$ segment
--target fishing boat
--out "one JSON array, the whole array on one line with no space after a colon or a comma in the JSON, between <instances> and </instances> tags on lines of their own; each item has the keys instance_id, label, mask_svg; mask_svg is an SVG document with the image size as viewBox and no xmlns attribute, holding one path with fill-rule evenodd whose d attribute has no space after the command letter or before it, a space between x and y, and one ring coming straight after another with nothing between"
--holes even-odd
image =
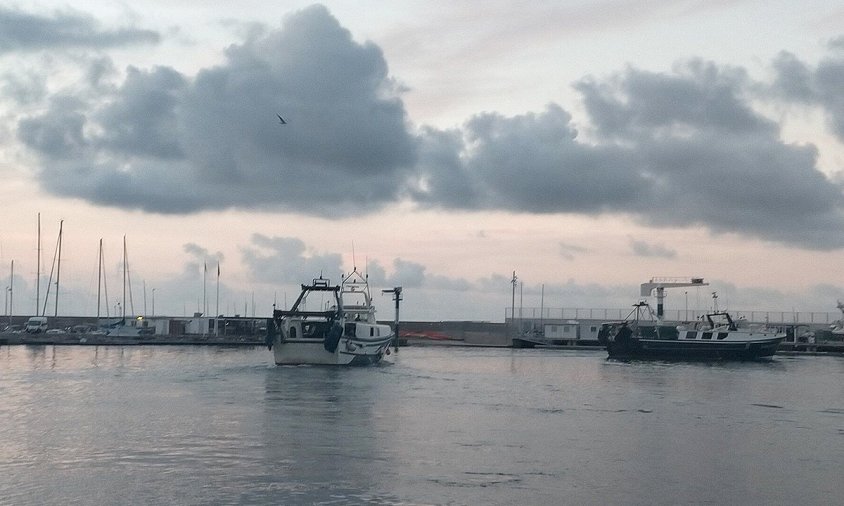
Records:
<instances>
[{"instance_id":1,"label":"fishing boat","mask_svg":"<svg viewBox=\"0 0 844 506\"><path fill-rule=\"evenodd\" d=\"M377 323L367 277L362 275L355 268L349 275L344 276L340 285L332 285L330 281L321 276L312 280L312 284L302 284L300 295L289 311L274 309L272 321L268 326L267 343L269 349L273 351L275 363L279 365L365 365L378 363L388 351L394 335L389 325ZM308 309L309 305L318 309Z\"/></svg>"},{"instance_id":2,"label":"fishing boat","mask_svg":"<svg viewBox=\"0 0 844 506\"><path fill-rule=\"evenodd\" d=\"M655 359L708 360L750 360L774 356L786 334L764 326L757 328L740 326L728 312L715 310L705 315L691 325L670 326L655 318L649 305L644 301L636 304L628 317L622 321L604 323L599 331L598 340L607 350L609 358L628 359Z\"/></svg>"}]
</instances>

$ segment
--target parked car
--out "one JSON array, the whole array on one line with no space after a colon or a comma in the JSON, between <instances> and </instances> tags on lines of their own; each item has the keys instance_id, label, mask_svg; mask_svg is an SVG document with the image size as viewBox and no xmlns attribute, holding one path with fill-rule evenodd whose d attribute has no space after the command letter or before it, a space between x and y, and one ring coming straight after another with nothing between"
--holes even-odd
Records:
<instances>
[{"instance_id":1,"label":"parked car","mask_svg":"<svg viewBox=\"0 0 844 506\"><path fill-rule=\"evenodd\" d=\"M24 329L26 333L39 333L47 331L47 318L43 316L35 316L29 318L25 325Z\"/></svg>"}]
</instances>

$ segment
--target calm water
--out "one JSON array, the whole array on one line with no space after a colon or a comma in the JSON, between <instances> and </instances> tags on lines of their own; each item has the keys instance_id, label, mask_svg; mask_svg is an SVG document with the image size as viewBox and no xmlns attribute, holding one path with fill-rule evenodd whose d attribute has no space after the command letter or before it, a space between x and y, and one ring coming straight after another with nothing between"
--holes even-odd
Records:
<instances>
[{"instance_id":1,"label":"calm water","mask_svg":"<svg viewBox=\"0 0 844 506\"><path fill-rule=\"evenodd\" d=\"M368 368L275 367L265 348L159 347L0 347L0 504L738 504L840 504L844 499L844 358L779 356L770 362L719 364L624 363L606 361L603 353L538 350L404 348L391 364Z\"/></svg>"}]
</instances>

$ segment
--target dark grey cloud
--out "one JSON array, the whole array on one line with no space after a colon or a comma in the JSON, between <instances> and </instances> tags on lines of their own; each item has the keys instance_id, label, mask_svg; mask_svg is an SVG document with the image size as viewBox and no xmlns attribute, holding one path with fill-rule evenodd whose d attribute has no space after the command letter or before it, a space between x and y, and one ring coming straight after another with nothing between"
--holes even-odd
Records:
<instances>
[{"instance_id":1,"label":"dark grey cloud","mask_svg":"<svg viewBox=\"0 0 844 506\"><path fill-rule=\"evenodd\" d=\"M139 44L153 44L159 42L160 36L156 31L134 28L104 29L96 19L83 13L72 10L55 11L48 15L36 14L0 6L0 54L12 51L73 48L105 48Z\"/></svg>"},{"instance_id":2,"label":"dark grey cloud","mask_svg":"<svg viewBox=\"0 0 844 506\"><path fill-rule=\"evenodd\" d=\"M675 258L677 254L676 250L667 247L662 244L654 244L643 241L630 238L630 245L634 255L646 257L671 258Z\"/></svg>"},{"instance_id":3,"label":"dark grey cloud","mask_svg":"<svg viewBox=\"0 0 844 506\"><path fill-rule=\"evenodd\" d=\"M825 112L831 128L839 140L844 141L844 95L841 91L844 87L844 36L831 42L829 46L832 51L814 67L800 60L794 55L784 51L779 54L773 65L777 76L771 87L774 93L787 100L820 106Z\"/></svg>"},{"instance_id":4,"label":"dark grey cloud","mask_svg":"<svg viewBox=\"0 0 844 506\"><path fill-rule=\"evenodd\" d=\"M429 147L420 151L421 168L415 198L428 205L472 209L503 209L541 213L629 213L650 226L704 226L717 233L732 232L806 248L826 249L844 247L844 198L841 185L827 178L817 167L817 152L813 145L792 145L782 141L778 125L750 108L753 87L743 71L692 59L669 74L630 69L607 80L585 79L575 86L581 92L596 142L581 141L568 113L556 105L549 105L544 112L508 118L487 112L468 121L461 132L422 134ZM459 144L460 156L447 156L448 146Z\"/></svg>"},{"instance_id":5,"label":"dark grey cloud","mask_svg":"<svg viewBox=\"0 0 844 506\"><path fill-rule=\"evenodd\" d=\"M46 159L41 168L42 181L49 190L102 204L161 213L181 213L236 206L274 208L328 216L367 211L394 200L415 160L415 144L407 128L404 106L397 96L380 48L371 43L357 44L323 6L313 6L289 16L279 30L259 31L244 43L228 47L225 62L189 78L166 66L143 70L129 67L124 81L109 94L104 87L76 109L54 103L46 113L21 120L18 137ZM103 72L102 62L95 62L88 77L94 83ZM289 124L280 126L275 114L283 114Z\"/></svg>"},{"instance_id":6,"label":"dark grey cloud","mask_svg":"<svg viewBox=\"0 0 844 506\"><path fill-rule=\"evenodd\" d=\"M184 156L179 141L180 125L176 110L181 94L185 92L186 84L183 76L171 69L159 67L146 73L130 66L123 85L113 97L113 101L101 108L92 119L96 124L109 127L96 137L97 151L124 157L148 158L166 160L171 159L182 160Z\"/></svg>"},{"instance_id":7,"label":"dark grey cloud","mask_svg":"<svg viewBox=\"0 0 844 506\"><path fill-rule=\"evenodd\" d=\"M621 118L610 123L595 119L599 134L633 146L636 171L651 181L651 192L647 199L639 199L634 209L643 221L656 225L704 225L716 232L740 232L764 239L811 248L836 248L844 245L841 234L844 229L844 200L841 186L830 181L817 167L817 150L813 147L788 144L781 140L778 125L751 110L744 72L720 68L713 64L694 61L669 76L630 69L610 88L585 81L579 85L591 118Z\"/></svg>"},{"instance_id":8,"label":"dark grey cloud","mask_svg":"<svg viewBox=\"0 0 844 506\"><path fill-rule=\"evenodd\" d=\"M578 141L569 113L556 104L549 104L544 111L508 118L496 113L484 113L470 119L460 132L441 132L423 131L419 178L414 198L426 205L475 209L502 209L540 213L571 212L596 214L602 211L627 208L650 189L648 181L629 168L629 157L624 149L613 147L596 147Z\"/></svg>"},{"instance_id":9,"label":"dark grey cloud","mask_svg":"<svg viewBox=\"0 0 844 506\"><path fill-rule=\"evenodd\" d=\"M56 162L60 163L64 160L85 156L88 148L88 141L85 136L83 130L86 124L85 103L71 95L55 95L50 100L50 114L35 118L23 118L18 125L18 138L43 157L42 163ZM50 181L41 181L46 185Z\"/></svg>"},{"instance_id":10,"label":"dark grey cloud","mask_svg":"<svg viewBox=\"0 0 844 506\"><path fill-rule=\"evenodd\" d=\"M42 74L33 70L16 68L14 72L4 72L0 78L0 100L11 100L18 104L27 105L41 102L47 95L47 78Z\"/></svg>"}]
</instances>

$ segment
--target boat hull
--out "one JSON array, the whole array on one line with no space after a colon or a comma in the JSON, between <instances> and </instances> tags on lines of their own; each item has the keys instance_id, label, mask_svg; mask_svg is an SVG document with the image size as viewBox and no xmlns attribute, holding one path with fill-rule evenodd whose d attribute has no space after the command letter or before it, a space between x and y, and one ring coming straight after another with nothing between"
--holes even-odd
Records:
<instances>
[{"instance_id":1,"label":"boat hull","mask_svg":"<svg viewBox=\"0 0 844 506\"><path fill-rule=\"evenodd\" d=\"M775 336L767 339L757 339L750 341L714 341L710 342L658 339L641 339L633 338L623 343L612 342L607 344L608 358L629 359L668 359L691 360L754 360L772 357L776 352L784 336Z\"/></svg>"},{"instance_id":2,"label":"boat hull","mask_svg":"<svg viewBox=\"0 0 844 506\"><path fill-rule=\"evenodd\" d=\"M312 339L276 340L273 344L274 362L278 365L371 365L379 363L385 354L389 353L389 347L392 341L392 335L372 340L362 340L345 337L341 337L335 350L331 352L326 350L323 339Z\"/></svg>"}]
</instances>

